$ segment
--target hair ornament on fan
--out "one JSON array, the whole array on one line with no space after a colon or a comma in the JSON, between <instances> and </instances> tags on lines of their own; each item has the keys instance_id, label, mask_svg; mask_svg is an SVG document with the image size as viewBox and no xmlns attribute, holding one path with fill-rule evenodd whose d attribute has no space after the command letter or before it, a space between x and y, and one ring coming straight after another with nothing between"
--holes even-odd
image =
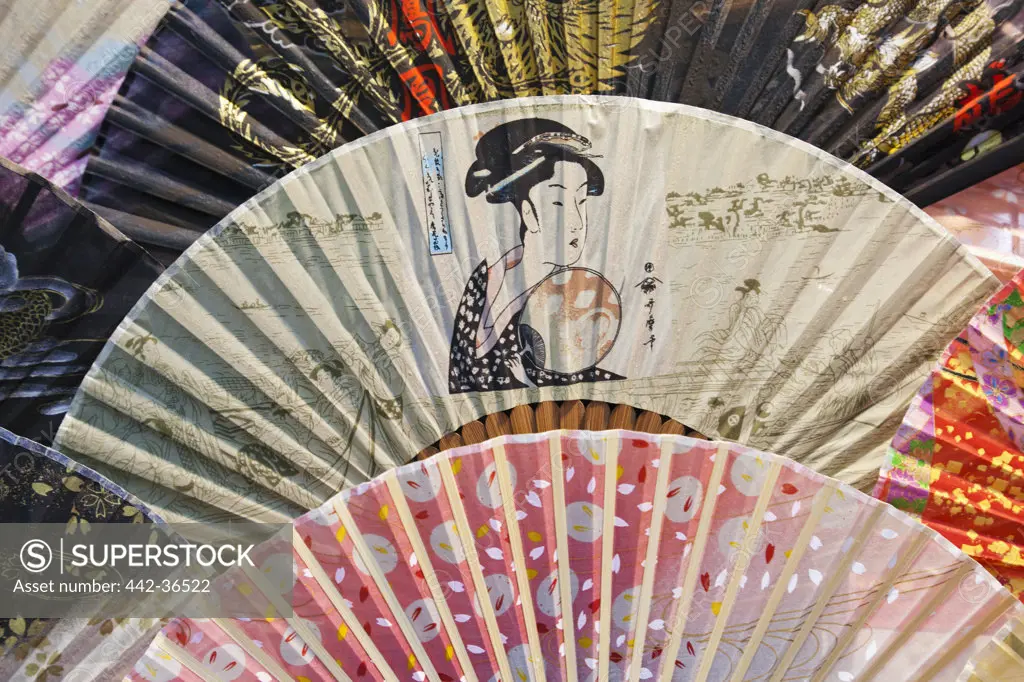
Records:
<instances>
[{"instance_id":1,"label":"hair ornament on fan","mask_svg":"<svg viewBox=\"0 0 1024 682\"><path fill-rule=\"evenodd\" d=\"M600 154L586 153L593 146L589 139L581 135L567 131L549 131L535 135L514 149L511 153L513 157L528 153L542 146L557 147L583 158L601 158ZM509 186L545 162L545 156L541 153L519 169L487 188L486 196L489 200L497 195ZM472 172L476 177L487 177L492 172L488 169L482 169Z\"/></svg>"}]
</instances>

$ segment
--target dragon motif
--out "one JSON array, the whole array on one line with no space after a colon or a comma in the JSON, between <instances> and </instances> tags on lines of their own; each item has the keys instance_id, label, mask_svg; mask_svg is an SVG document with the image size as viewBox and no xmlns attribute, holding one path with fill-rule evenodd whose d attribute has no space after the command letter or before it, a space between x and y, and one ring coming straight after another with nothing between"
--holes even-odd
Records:
<instances>
[{"instance_id":1,"label":"dragon motif","mask_svg":"<svg viewBox=\"0 0 1024 682\"><path fill-rule=\"evenodd\" d=\"M801 10L797 13L805 17L805 27L804 32L795 38L795 42L807 42L827 44L831 44L834 40L849 24L853 17L854 11L835 5L824 7L820 12L816 13L810 10Z\"/></svg>"},{"instance_id":2,"label":"dragon motif","mask_svg":"<svg viewBox=\"0 0 1024 682\"><path fill-rule=\"evenodd\" d=\"M907 112L919 95L918 77L934 64L938 57L932 50L920 55L899 79L889 87L888 98L875 123L875 136L862 144L852 162L859 167L865 167L876 161L882 154L890 154L904 147L956 113L964 96L964 83L975 82L981 78L992 56L990 41L995 29L995 22L988 4L981 3L960 21L947 27L944 35L951 45L955 71L942 83L937 94L913 115Z\"/></svg>"},{"instance_id":3,"label":"dragon motif","mask_svg":"<svg viewBox=\"0 0 1024 682\"><path fill-rule=\"evenodd\" d=\"M879 45L877 49L871 51L854 72L848 78L832 78L839 73L849 73L843 68L826 71L825 83L831 88L837 90L836 97L841 106L852 114L854 111L853 100L878 90L907 74L907 69L920 50L930 42L931 34L930 30L908 28L896 35L888 38Z\"/></svg>"},{"instance_id":4,"label":"dragon motif","mask_svg":"<svg viewBox=\"0 0 1024 682\"><path fill-rule=\"evenodd\" d=\"M831 64L819 65L824 84L832 90L841 90L840 104L849 109L848 102L855 97L860 97L893 82L913 60L918 52L932 42L937 28L981 4L983 0L942 0L938 2L917 2L913 0L868 0L854 10L831 4L818 12L804 10L805 30L796 40L822 43L834 50L835 58ZM891 35L887 34L898 21L906 27Z\"/></svg>"},{"instance_id":5,"label":"dragon motif","mask_svg":"<svg viewBox=\"0 0 1024 682\"><path fill-rule=\"evenodd\" d=\"M907 115L907 109L915 100L917 93L917 81L914 75L902 79L890 89L889 98L878 119L879 132L874 138L865 142L852 161L856 166L864 168L875 162L880 156L895 153L955 114L964 95L962 83L980 80L992 51L985 49L944 82L940 90L930 102L914 115Z\"/></svg>"}]
</instances>

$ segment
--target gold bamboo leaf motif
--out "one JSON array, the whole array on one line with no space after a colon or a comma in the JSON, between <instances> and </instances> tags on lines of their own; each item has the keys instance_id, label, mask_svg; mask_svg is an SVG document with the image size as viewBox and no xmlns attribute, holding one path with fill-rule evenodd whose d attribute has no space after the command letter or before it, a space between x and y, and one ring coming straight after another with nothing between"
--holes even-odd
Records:
<instances>
[{"instance_id":1,"label":"gold bamboo leaf motif","mask_svg":"<svg viewBox=\"0 0 1024 682\"><path fill-rule=\"evenodd\" d=\"M490 100L511 97L512 90L499 65L501 57L497 47L497 40L483 4L484 0L449 0L443 5L462 51L466 56L485 99Z\"/></svg>"},{"instance_id":2,"label":"gold bamboo leaf motif","mask_svg":"<svg viewBox=\"0 0 1024 682\"><path fill-rule=\"evenodd\" d=\"M502 57L516 97L539 95L543 93L538 86L538 74L537 65L533 56L525 12L521 3L511 3L506 0L486 0L486 8L492 22Z\"/></svg>"},{"instance_id":3,"label":"gold bamboo leaf motif","mask_svg":"<svg viewBox=\"0 0 1024 682\"><path fill-rule=\"evenodd\" d=\"M287 0L288 5L307 29L324 44L328 51L352 76L362 86L370 100L387 116L395 122L401 121L401 109L395 97L383 80L384 74L378 70L367 69L366 61L352 47L342 33L340 27L335 20L318 7L311 7L300 0Z\"/></svg>"},{"instance_id":4,"label":"gold bamboo leaf motif","mask_svg":"<svg viewBox=\"0 0 1024 682\"><path fill-rule=\"evenodd\" d=\"M316 158L299 147L273 145L253 133L244 106L248 104L254 92L249 84L253 82L259 82L261 78L257 73L262 70L249 60L245 60L238 65L235 72L225 81L220 93L219 117L222 124L260 150L268 154L277 161L294 167L298 167Z\"/></svg>"}]
</instances>

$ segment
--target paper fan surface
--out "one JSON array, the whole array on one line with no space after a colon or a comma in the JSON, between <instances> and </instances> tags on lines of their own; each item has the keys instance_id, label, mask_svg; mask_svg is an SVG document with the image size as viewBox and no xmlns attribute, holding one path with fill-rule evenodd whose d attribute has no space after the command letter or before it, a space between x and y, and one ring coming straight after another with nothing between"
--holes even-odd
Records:
<instances>
[{"instance_id":1,"label":"paper fan surface","mask_svg":"<svg viewBox=\"0 0 1024 682\"><path fill-rule=\"evenodd\" d=\"M1005 283L1024 268L1024 248L1015 237L1016 231L1024 227L1024 165L1019 165L1011 169L928 207L927 212L965 244Z\"/></svg>"},{"instance_id":2,"label":"paper fan surface","mask_svg":"<svg viewBox=\"0 0 1024 682\"><path fill-rule=\"evenodd\" d=\"M164 268L142 248L45 179L0 158L0 426L37 441L51 442L82 378L124 315L160 274Z\"/></svg>"},{"instance_id":3,"label":"paper fan surface","mask_svg":"<svg viewBox=\"0 0 1024 682\"><path fill-rule=\"evenodd\" d=\"M324 502L338 490L406 461L448 432L487 414L542 400L589 399L628 405L672 417L706 435L776 448L850 482L873 482L888 437L883 425L895 423L936 354L998 284L963 247L916 209L842 162L767 129L695 109L622 98L555 97L468 107L413 122L344 147L276 184L239 209L186 253L133 310L88 376L57 438L59 449L97 469L171 518L291 518Z\"/></svg>"},{"instance_id":4,"label":"paper fan surface","mask_svg":"<svg viewBox=\"0 0 1024 682\"><path fill-rule=\"evenodd\" d=\"M71 191L76 191L86 164L85 153L93 143L100 124L136 54L139 44L143 43L172 4L166 0L9 0L0 19L0 39L5 48L0 56L0 155L19 163Z\"/></svg>"},{"instance_id":5,"label":"paper fan surface","mask_svg":"<svg viewBox=\"0 0 1024 682\"><path fill-rule=\"evenodd\" d=\"M399 468L335 497L293 524L294 569L282 560L284 586L293 581L294 615L288 618L172 621L131 675L132 682L212 679L231 680L543 680L955 680L967 661L1024 608L982 568L935 533L895 509L787 459L737 445L621 431L563 432L492 439ZM282 577L270 569L254 579L234 575L230 587L279 594Z\"/></svg>"},{"instance_id":6,"label":"paper fan surface","mask_svg":"<svg viewBox=\"0 0 1024 682\"><path fill-rule=\"evenodd\" d=\"M0 523L31 523L64 524L70 537L81 537L94 523L148 523L156 520L141 502L109 481L52 450L0 428ZM0 642L3 654L0 658L0 677L6 680L70 679L82 681L118 679L128 671L164 624L154 619L43 619L27 617L0 619ZM4 570L19 570L10 565Z\"/></svg>"},{"instance_id":7,"label":"paper fan surface","mask_svg":"<svg viewBox=\"0 0 1024 682\"><path fill-rule=\"evenodd\" d=\"M928 184L927 198L942 198L945 186L963 182L960 155L978 156L1019 123L1021 92L1017 84L1024 3L984 0L907 3L903 0L777 0L773 2L681 1L482 2L293 0L188 0L173 7L138 59L110 112L96 154L90 159L84 194L107 217L136 239L182 248L269 181L343 143L393 123L455 107L509 97L566 94L615 94L688 104L746 118L800 138L866 168L876 166L902 192ZM1006 160L988 153L989 162L970 171L972 184Z\"/></svg>"},{"instance_id":8,"label":"paper fan surface","mask_svg":"<svg viewBox=\"0 0 1024 682\"><path fill-rule=\"evenodd\" d=\"M1023 396L1021 320L1024 307L1024 275L1022 271L989 300L948 348L913 400L883 466L875 495L920 518L987 567L1016 595L1024 593L1024 488L1021 471L1024 458L1022 435Z\"/></svg>"}]
</instances>

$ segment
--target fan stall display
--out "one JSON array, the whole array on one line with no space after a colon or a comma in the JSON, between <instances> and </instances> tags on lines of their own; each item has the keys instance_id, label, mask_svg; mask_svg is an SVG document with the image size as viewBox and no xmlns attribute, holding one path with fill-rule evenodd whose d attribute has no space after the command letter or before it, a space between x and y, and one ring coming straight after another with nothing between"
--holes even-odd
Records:
<instances>
[{"instance_id":1,"label":"fan stall display","mask_svg":"<svg viewBox=\"0 0 1024 682\"><path fill-rule=\"evenodd\" d=\"M462 108L377 133L306 166L251 200L189 250L130 313L87 377L57 438L57 447L118 482L167 518L287 520L321 504L339 490L409 460L441 436L489 414L536 402L590 400L647 410L676 420L708 436L775 448L849 482L874 482L888 436L936 355L998 282L951 237L911 205L843 162L770 130L702 110L625 98L569 97L521 99Z\"/></svg>"},{"instance_id":2,"label":"fan stall display","mask_svg":"<svg viewBox=\"0 0 1024 682\"><path fill-rule=\"evenodd\" d=\"M233 576L224 589L259 591L272 599L291 586L294 615L282 618L173 620L128 677L134 682L213 680L629 680L955 680L969 659L1024 608L977 564L929 529L895 509L787 459L733 444L616 431L564 432L495 439L401 467L339 495L293 523L293 556L279 555L280 572Z\"/></svg>"},{"instance_id":3,"label":"fan stall display","mask_svg":"<svg viewBox=\"0 0 1024 682\"><path fill-rule=\"evenodd\" d=\"M189 0L174 6L140 55L107 118L102 141L89 163L84 198L124 231L140 241L181 248L274 179L342 144L391 124L450 108L502 98L559 94L616 94L690 104L746 118L806 140L875 173L905 193L928 184L921 200L935 201L969 176L973 183L1020 160L1005 160L1014 150L993 153L967 174L953 167L963 155L980 156L997 136L1012 138L1021 112L1018 80L1023 1L782 0L775 2L661 0L637 2L494 2L442 3L431 0L344 3L336 0L221 0L217 3Z\"/></svg>"},{"instance_id":4,"label":"fan stall display","mask_svg":"<svg viewBox=\"0 0 1024 682\"><path fill-rule=\"evenodd\" d=\"M141 502L109 481L52 450L0 428L0 523L31 523L64 524L69 538L81 537L96 523L142 523L159 522ZM166 623L152 619L43 619L27 616L0 619L0 643L3 653L0 659L0 677L6 680L24 679L29 680L72 679L82 682L119 679L128 672ZM19 571L12 562L4 571ZM25 579L31 579L31 574L25 571Z\"/></svg>"},{"instance_id":5,"label":"fan stall display","mask_svg":"<svg viewBox=\"0 0 1024 682\"><path fill-rule=\"evenodd\" d=\"M25 169L0 159L0 426L37 441L51 442L80 382L123 316L162 272L163 267L143 249L58 188Z\"/></svg>"},{"instance_id":6,"label":"fan stall display","mask_svg":"<svg viewBox=\"0 0 1024 682\"><path fill-rule=\"evenodd\" d=\"M48 0L42 3L31 0L6 1L0 24L0 41L5 46L0 59L0 155L45 176L59 186L73 192L78 188L86 163L85 153L93 144L97 130L139 48L172 4L167 0Z\"/></svg>"},{"instance_id":7,"label":"fan stall display","mask_svg":"<svg viewBox=\"0 0 1024 682\"><path fill-rule=\"evenodd\" d=\"M1024 483L1021 471L1024 455L1021 438L1022 408L1022 314L1024 310L1024 273L1019 273L978 312L964 331L951 343L913 401L886 458L875 495L920 518L993 572L1016 595L1024 594Z\"/></svg>"}]
</instances>

